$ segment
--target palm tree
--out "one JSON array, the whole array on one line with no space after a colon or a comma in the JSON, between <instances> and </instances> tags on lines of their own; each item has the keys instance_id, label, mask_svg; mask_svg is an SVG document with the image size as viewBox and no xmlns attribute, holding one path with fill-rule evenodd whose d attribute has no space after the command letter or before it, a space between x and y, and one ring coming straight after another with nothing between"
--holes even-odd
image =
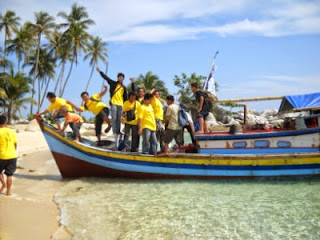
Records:
<instances>
[{"instance_id":1,"label":"palm tree","mask_svg":"<svg viewBox=\"0 0 320 240\"><path fill-rule=\"evenodd\" d=\"M14 39L10 40L7 41L8 45L7 49L9 53L15 53L18 60L18 71L20 71L20 66L23 56L24 58L24 65L22 66L25 66L28 60L28 53L31 48L33 44L33 38L31 34L27 29L25 25L23 28L17 29L14 30L16 36Z\"/></svg>"},{"instance_id":2,"label":"palm tree","mask_svg":"<svg viewBox=\"0 0 320 240\"><path fill-rule=\"evenodd\" d=\"M6 97L4 98L5 104L6 109L7 107L8 119L9 124L11 123L12 115L14 107L17 112L19 106L15 103L20 101L27 102L36 102L31 98L25 98L25 95L29 93L31 89L31 83L32 83L31 79L25 76L24 73L19 72L15 74L13 68L11 68L9 74L2 75L0 78L0 85L3 86L3 90L5 91Z\"/></svg>"},{"instance_id":3,"label":"palm tree","mask_svg":"<svg viewBox=\"0 0 320 240\"><path fill-rule=\"evenodd\" d=\"M85 91L87 91L95 68L99 60L100 60L104 63L107 64L107 60L106 58L108 57L107 52L108 50L106 46L107 46L107 43L102 41L103 40L99 37L96 37L91 39L91 44L88 45L88 53L85 55L84 60L88 60L86 59L91 58L89 63L92 68L90 76L86 86Z\"/></svg>"},{"instance_id":4,"label":"palm tree","mask_svg":"<svg viewBox=\"0 0 320 240\"><path fill-rule=\"evenodd\" d=\"M57 31L53 32L53 36L50 40L50 42L48 48L50 49L50 53L55 55L56 60L61 62L59 63L60 69L60 73L59 73L55 84L54 91L57 95L59 84L60 84L59 96L61 94L62 90L62 82L64 74L65 66L68 60L70 63L72 58L71 53L70 44L63 38L63 34L56 29L56 30Z\"/></svg>"},{"instance_id":5,"label":"palm tree","mask_svg":"<svg viewBox=\"0 0 320 240\"><path fill-rule=\"evenodd\" d=\"M161 80L159 80L159 77L151 72L152 71L148 71L145 75L141 74L140 74L136 80L136 85L145 89L146 92L148 92L152 90L153 89L155 89L159 91L163 99L164 98L168 95L168 90L165 86L165 82Z\"/></svg>"},{"instance_id":6,"label":"palm tree","mask_svg":"<svg viewBox=\"0 0 320 240\"><path fill-rule=\"evenodd\" d=\"M75 25L80 24L86 29L91 25L95 24L93 20L91 19L90 19L85 7L81 6L78 6L75 2L72 6L71 11L69 14L63 11L58 13L59 14L57 15L67 21L66 22L61 24L60 25L61 28L66 28L66 29L65 33L69 32Z\"/></svg>"},{"instance_id":7,"label":"palm tree","mask_svg":"<svg viewBox=\"0 0 320 240\"><path fill-rule=\"evenodd\" d=\"M37 113L38 113L42 105L47 91L50 83L50 80L54 78L55 75L56 59L49 51L47 48L40 48L38 61L35 55L31 56L29 61L29 65L31 65L31 68L30 73L35 76L38 80L38 106Z\"/></svg>"},{"instance_id":8,"label":"palm tree","mask_svg":"<svg viewBox=\"0 0 320 240\"><path fill-rule=\"evenodd\" d=\"M39 60L40 50L41 40L42 34L46 34L44 35L49 39L51 38L50 33L51 35L51 30L55 27L54 18L55 17L50 16L48 13L40 11L35 13L35 17L36 21L34 24L30 22L27 22L27 28L31 31L34 36L37 36L37 49L35 66L34 73L37 73L38 71ZM35 87L35 79L34 79L32 84L33 84L32 98L34 97ZM33 111L33 104L31 104L30 113L31 115Z\"/></svg>"},{"instance_id":9,"label":"palm tree","mask_svg":"<svg viewBox=\"0 0 320 240\"><path fill-rule=\"evenodd\" d=\"M9 10L3 15L0 14L0 32L3 28L5 32L5 33L3 56L4 61L6 61L6 47L7 39L10 39L12 35L12 30L18 27L19 25L20 17L16 17L16 15L14 11ZM5 71L5 66L4 68L4 73Z\"/></svg>"},{"instance_id":10,"label":"palm tree","mask_svg":"<svg viewBox=\"0 0 320 240\"><path fill-rule=\"evenodd\" d=\"M0 55L0 67L6 69L4 68L11 67L9 68L13 67L13 64L10 60L6 59L5 59ZM0 46L0 54L4 51L2 49ZM0 74L4 74L5 73L4 71L1 73Z\"/></svg>"},{"instance_id":11,"label":"palm tree","mask_svg":"<svg viewBox=\"0 0 320 240\"><path fill-rule=\"evenodd\" d=\"M72 71L74 63L78 63L78 55L81 55L81 52L84 51L86 52L86 48L88 44L88 40L90 37L86 30L90 25L95 24L93 20L89 18L88 14L85 7L79 6L75 2L72 6L70 14L64 12L60 12L57 14L67 22L60 24L60 28L66 28L63 34L63 40L70 44L71 53L72 55L70 64L70 68L67 76L65 80L61 91L59 96L62 96L64 92Z\"/></svg>"}]
</instances>

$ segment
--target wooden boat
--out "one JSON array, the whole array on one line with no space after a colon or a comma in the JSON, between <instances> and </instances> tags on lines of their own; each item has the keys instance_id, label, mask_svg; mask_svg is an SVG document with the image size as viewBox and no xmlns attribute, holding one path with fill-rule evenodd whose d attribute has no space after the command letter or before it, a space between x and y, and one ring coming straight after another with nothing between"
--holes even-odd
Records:
<instances>
[{"instance_id":1,"label":"wooden boat","mask_svg":"<svg viewBox=\"0 0 320 240\"><path fill-rule=\"evenodd\" d=\"M200 153L173 153L155 156L136 153L125 153L95 146L94 142L86 140L80 143L74 143L70 137L65 137L55 132L55 128L46 122L40 121L42 131L60 171L62 176L71 178L82 177L108 177L141 178L167 178L171 179L182 178L212 179L219 178L245 178L268 177L299 176L320 176L320 126L298 130L287 130L283 129L271 131L249 131L236 134L228 133L218 133L198 135L197 140L200 146Z\"/></svg>"}]
</instances>

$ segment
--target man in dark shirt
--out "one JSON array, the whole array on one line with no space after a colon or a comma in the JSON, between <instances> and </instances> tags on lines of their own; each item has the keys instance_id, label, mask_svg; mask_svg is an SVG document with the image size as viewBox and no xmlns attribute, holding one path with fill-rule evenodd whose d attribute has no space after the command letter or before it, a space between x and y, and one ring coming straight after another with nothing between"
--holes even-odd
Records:
<instances>
[{"instance_id":1,"label":"man in dark shirt","mask_svg":"<svg viewBox=\"0 0 320 240\"><path fill-rule=\"evenodd\" d=\"M191 90L195 95L196 99L199 103L197 110L197 118L199 122L200 128L197 132L194 133L198 134L202 134L208 131L208 124L206 120L206 119L208 116L211 108L210 103L208 97L206 97L204 92L198 89L198 87L197 83L191 83Z\"/></svg>"}]
</instances>

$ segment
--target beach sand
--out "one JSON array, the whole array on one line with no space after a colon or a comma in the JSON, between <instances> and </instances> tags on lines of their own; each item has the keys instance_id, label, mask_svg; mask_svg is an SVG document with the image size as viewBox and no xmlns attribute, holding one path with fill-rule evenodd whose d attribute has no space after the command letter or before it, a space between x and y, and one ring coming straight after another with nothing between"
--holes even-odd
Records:
<instances>
[{"instance_id":1,"label":"beach sand","mask_svg":"<svg viewBox=\"0 0 320 240\"><path fill-rule=\"evenodd\" d=\"M59 227L59 210L53 200L55 192L65 183L62 179L45 140L37 124L33 122L28 125L21 125L9 126L17 131L18 145L18 168L13 179L12 196L7 197L4 193L0 194L0 240L17 240L21 239L25 240L42 239L70 239L70 235L65 231L61 231Z\"/></svg>"}]
</instances>

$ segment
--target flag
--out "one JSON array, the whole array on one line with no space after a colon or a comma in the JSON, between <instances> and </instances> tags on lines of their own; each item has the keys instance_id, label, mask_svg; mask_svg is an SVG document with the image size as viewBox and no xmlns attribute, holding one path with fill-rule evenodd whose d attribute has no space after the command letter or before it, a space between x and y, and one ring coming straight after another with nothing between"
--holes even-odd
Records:
<instances>
[{"instance_id":1,"label":"flag","mask_svg":"<svg viewBox=\"0 0 320 240\"><path fill-rule=\"evenodd\" d=\"M215 82L214 77L214 73L217 67L216 66L215 62L214 60L211 66L211 69L207 78L204 85L203 89L212 93L216 96Z\"/></svg>"}]
</instances>

